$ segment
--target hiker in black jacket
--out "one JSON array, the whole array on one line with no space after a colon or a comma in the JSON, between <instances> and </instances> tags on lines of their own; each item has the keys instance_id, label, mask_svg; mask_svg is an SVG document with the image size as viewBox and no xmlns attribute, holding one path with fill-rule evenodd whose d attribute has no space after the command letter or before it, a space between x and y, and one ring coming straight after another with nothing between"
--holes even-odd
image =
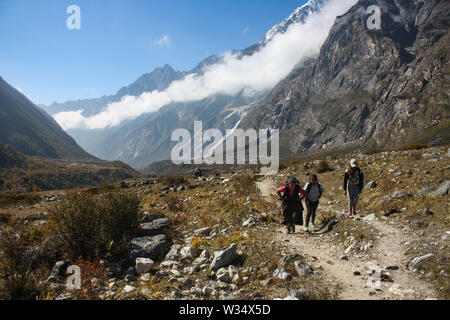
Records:
<instances>
[{"instance_id":1,"label":"hiker in black jacket","mask_svg":"<svg viewBox=\"0 0 450 320\"><path fill-rule=\"evenodd\" d=\"M345 173L344 182L343 189L344 187L344 192L348 197L348 215L351 216L356 214L356 208L358 201L359 195L362 191L364 186L364 176L362 171L359 167L355 158L350 161L350 167L346 169Z\"/></svg>"},{"instance_id":2,"label":"hiker in black jacket","mask_svg":"<svg viewBox=\"0 0 450 320\"><path fill-rule=\"evenodd\" d=\"M283 210L283 214L284 220L283 224L286 224L287 228L287 234L295 233L295 224L303 225L303 213L304 209L301 201L306 194L306 191L301 188L298 181L295 177L290 176L286 182L285 186L281 187L277 192L279 197L283 202L282 206Z\"/></svg>"},{"instance_id":3,"label":"hiker in black jacket","mask_svg":"<svg viewBox=\"0 0 450 320\"><path fill-rule=\"evenodd\" d=\"M318 182L318 178L315 174L310 177L309 181L304 187L304 189L307 193L306 199L305 201L307 209L307 214L306 221L304 229L307 232L309 229L309 223L311 219L311 226L314 230L315 224L316 213L319 203L321 197L324 191L323 186Z\"/></svg>"}]
</instances>

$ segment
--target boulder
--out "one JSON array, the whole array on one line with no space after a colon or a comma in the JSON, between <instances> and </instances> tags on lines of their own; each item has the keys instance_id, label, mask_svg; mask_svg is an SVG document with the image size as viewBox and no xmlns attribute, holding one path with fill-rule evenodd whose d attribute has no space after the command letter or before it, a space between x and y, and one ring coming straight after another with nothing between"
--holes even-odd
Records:
<instances>
[{"instance_id":1,"label":"boulder","mask_svg":"<svg viewBox=\"0 0 450 320\"><path fill-rule=\"evenodd\" d=\"M166 234L163 234L150 237L141 237L135 238L129 242L128 247L129 254L132 261L134 261L138 258L149 258L154 261L158 261L164 258L169 251L171 246L171 241Z\"/></svg>"},{"instance_id":2,"label":"boulder","mask_svg":"<svg viewBox=\"0 0 450 320\"><path fill-rule=\"evenodd\" d=\"M169 226L171 221L167 218L160 218L152 221L148 223L142 223L139 227L139 234L142 236L155 236L153 235L163 234L163 229Z\"/></svg>"},{"instance_id":3,"label":"boulder","mask_svg":"<svg viewBox=\"0 0 450 320\"><path fill-rule=\"evenodd\" d=\"M313 269L307 264L299 261L295 261L294 263L295 269L299 277L304 277L310 275L314 273Z\"/></svg>"},{"instance_id":4,"label":"boulder","mask_svg":"<svg viewBox=\"0 0 450 320\"><path fill-rule=\"evenodd\" d=\"M138 274L144 274L149 272L152 268L154 264L154 261L148 258L137 258L136 261L135 265L135 269Z\"/></svg>"},{"instance_id":5,"label":"boulder","mask_svg":"<svg viewBox=\"0 0 450 320\"><path fill-rule=\"evenodd\" d=\"M180 251L180 254L182 258L190 258L194 259L198 257L200 253L199 254L199 250L190 246L185 246L187 247L183 247Z\"/></svg>"},{"instance_id":6,"label":"boulder","mask_svg":"<svg viewBox=\"0 0 450 320\"><path fill-rule=\"evenodd\" d=\"M178 258L179 257L177 248L172 248L167 255L166 254L165 260L177 260Z\"/></svg>"},{"instance_id":7,"label":"boulder","mask_svg":"<svg viewBox=\"0 0 450 320\"><path fill-rule=\"evenodd\" d=\"M442 197L448 194L449 192L450 184L450 180L448 180L440 186L436 191L432 193L432 195L438 197Z\"/></svg>"},{"instance_id":8,"label":"boulder","mask_svg":"<svg viewBox=\"0 0 450 320\"><path fill-rule=\"evenodd\" d=\"M285 269L281 267L279 268L278 268L274 271L273 276L274 278L284 280L290 280L292 277L289 273L284 270Z\"/></svg>"},{"instance_id":9,"label":"boulder","mask_svg":"<svg viewBox=\"0 0 450 320\"><path fill-rule=\"evenodd\" d=\"M368 215L363 218L362 217L362 221L370 222L375 221L379 220L378 219L375 214L370 214Z\"/></svg>"},{"instance_id":10,"label":"boulder","mask_svg":"<svg viewBox=\"0 0 450 320\"><path fill-rule=\"evenodd\" d=\"M210 234L213 230L214 229L210 227L206 227L204 228L198 229L194 231L194 234L197 236L209 236Z\"/></svg>"},{"instance_id":11,"label":"boulder","mask_svg":"<svg viewBox=\"0 0 450 320\"><path fill-rule=\"evenodd\" d=\"M427 254L422 256L416 257L412 259L407 263L407 267L410 269L414 269L415 268L420 264L426 260L427 260L434 256L432 253Z\"/></svg>"},{"instance_id":12,"label":"boulder","mask_svg":"<svg viewBox=\"0 0 450 320\"><path fill-rule=\"evenodd\" d=\"M223 282L228 282L232 279L230 279L230 275L227 268L221 268L217 271L216 276L217 280Z\"/></svg>"},{"instance_id":13,"label":"boulder","mask_svg":"<svg viewBox=\"0 0 450 320\"><path fill-rule=\"evenodd\" d=\"M366 189L373 189L377 187L377 183L374 181L370 181L368 184L367 182Z\"/></svg>"},{"instance_id":14,"label":"boulder","mask_svg":"<svg viewBox=\"0 0 450 320\"><path fill-rule=\"evenodd\" d=\"M212 262L210 267L212 271L215 271L223 267L226 267L230 265L237 257L236 251L237 249L237 245L238 244L234 243L224 250L220 251L215 251L214 254L214 258Z\"/></svg>"}]
</instances>

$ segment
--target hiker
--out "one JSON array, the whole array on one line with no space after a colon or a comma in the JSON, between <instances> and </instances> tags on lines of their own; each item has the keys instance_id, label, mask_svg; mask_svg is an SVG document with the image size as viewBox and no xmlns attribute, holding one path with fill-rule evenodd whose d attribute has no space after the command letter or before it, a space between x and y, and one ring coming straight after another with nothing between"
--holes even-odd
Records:
<instances>
[{"instance_id":1,"label":"hiker","mask_svg":"<svg viewBox=\"0 0 450 320\"><path fill-rule=\"evenodd\" d=\"M282 206L283 210L283 214L284 220L283 224L286 224L287 228L287 234L295 234L295 224L303 225L303 211L304 209L301 201L304 197L306 195L306 191L301 188L299 182L295 177L289 176L284 186L280 188L277 192L279 197L283 202Z\"/></svg>"},{"instance_id":2,"label":"hiker","mask_svg":"<svg viewBox=\"0 0 450 320\"><path fill-rule=\"evenodd\" d=\"M358 201L359 195L362 191L364 186L364 176L362 171L359 167L355 158L350 161L350 167L347 168L345 172L344 182L343 189L344 187L344 192L348 197L348 215L351 216L356 214L356 209Z\"/></svg>"},{"instance_id":3,"label":"hiker","mask_svg":"<svg viewBox=\"0 0 450 320\"><path fill-rule=\"evenodd\" d=\"M303 189L307 192L305 203L306 203L307 213L306 221L304 229L307 232L309 228L309 223L311 219L311 226L314 230L315 224L316 213L319 203L321 197L324 191L323 187L321 185L318 181L318 177L315 174L310 177L308 184L307 182Z\"/></svg>"}]
</instances>

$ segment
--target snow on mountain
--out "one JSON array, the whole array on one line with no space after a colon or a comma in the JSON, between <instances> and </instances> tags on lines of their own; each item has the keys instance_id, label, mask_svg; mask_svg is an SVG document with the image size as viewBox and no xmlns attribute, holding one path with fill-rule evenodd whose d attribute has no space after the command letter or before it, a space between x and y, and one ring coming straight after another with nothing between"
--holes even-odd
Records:
<instances>
[{"instance_id":1,"label":"snow on mountain","mask_svg":"<svg viewBox=\"0 0 450 320\"><path fill-rule=\"evenodd\" d=\"M259 44L263 46L269 42L277 34L286 32L290 25L300 22L305 23L307 18L312 15L320 11L321 8L325 6L328 2L328 0L310 0L305 4L299 7L288 17L278 24L273 27L266 33L265 37L261 40Z\"/></svg>"}]
</instances>

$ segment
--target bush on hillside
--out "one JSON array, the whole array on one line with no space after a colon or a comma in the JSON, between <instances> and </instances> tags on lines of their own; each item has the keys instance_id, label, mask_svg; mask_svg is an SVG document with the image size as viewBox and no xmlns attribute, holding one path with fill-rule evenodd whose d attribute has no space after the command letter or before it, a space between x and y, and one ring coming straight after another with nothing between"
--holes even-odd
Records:
<instances>
[{"instance_id":1,"label":"bush on hillside","mask_svg":"<svg viewBox=\"0 0 450 320\"><path fill-rule=\"evenodd\" d=\"M104 257L115 257L122 258L126 253L126 243L136 230L139 224L139 199L134 195L116 191L98 195L95 195L89 192L70 192L65 200L57 206L55 212L50 215L50 222L57 232L61 234L65 242L65 250L68 258L74 260L80 257L86 258L90 258L99 256Z\"/></svg>"}]
</instances>

